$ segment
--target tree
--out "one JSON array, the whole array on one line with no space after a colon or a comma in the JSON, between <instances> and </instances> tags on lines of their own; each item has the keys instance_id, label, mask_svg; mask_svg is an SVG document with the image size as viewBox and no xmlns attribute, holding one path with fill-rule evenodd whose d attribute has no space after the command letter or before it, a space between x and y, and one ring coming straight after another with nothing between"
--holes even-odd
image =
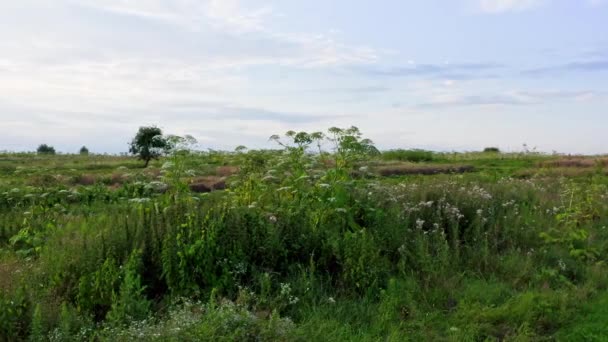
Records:
<instances>
[{"instance_id":1,"label":"tree","mask_svg":"<svg viewBox=\"0 0 608 342\"><path fill-rule=\"evenodd\" d=\"M483 152L490 153L500 153L500 149L497 147L486 147Z\"/></svg>"},{"instance_id":2,"label":"tree","mask_svg":"<svg viewBox=\"0 0 608 342\"><path fill-rule=\"evenodd\" d=\"M129 151L131 154L138 155L139 159L146 161L144 167L147 167L150 160L157 159L165 152L171 148L171 144L162 134L162 130L155 126L150 126L146 127L140 127L138 132L131 142Z\"/></svg>"},{"instance_id":3,"label":"tree","mask_svg":"<svg viewBox=\"0 0 608 342\"><path fill-rule=\"evenodd\" d=\"M41 144L37 149L37 153L40 154L44 154L53 155L56 153L54 147L50 146L46 144Z\"/></svg>"},{"instance_id":4,"label":"tree","mask_svg":"<svg viewBox=\"0 0 608 342\"><path fill-rule=\"evenodd\" d=\"M79 151L79 154L82 155L88 155L89 153L89 151L87 147L86 146L82 146Z\"/></svg>"}]
</instances>

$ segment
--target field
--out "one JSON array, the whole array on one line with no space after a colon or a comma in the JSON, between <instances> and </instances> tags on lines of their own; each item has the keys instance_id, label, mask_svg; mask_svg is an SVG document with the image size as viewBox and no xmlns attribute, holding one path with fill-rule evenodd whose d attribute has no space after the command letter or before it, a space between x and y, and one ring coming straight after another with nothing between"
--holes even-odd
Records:
<instances>
[{"instance_id":1,"label":"field","mask_svg":"<svg viewBox=\"0 0 608 342\"><path fill-rule=\"evenodd\" d=\"M276 140L280 149L195 152L180 148L145 167L136 157L92 155L46 155L7 153L0 155L0 341L132 341L189 341L608 341L608 264L608 157L572 157L524 152L437 153L413 150L378 153L355 131L339 130L325 143L333 147L322 149L314 135L289 134Z\"/></svg>"}]
</instances>

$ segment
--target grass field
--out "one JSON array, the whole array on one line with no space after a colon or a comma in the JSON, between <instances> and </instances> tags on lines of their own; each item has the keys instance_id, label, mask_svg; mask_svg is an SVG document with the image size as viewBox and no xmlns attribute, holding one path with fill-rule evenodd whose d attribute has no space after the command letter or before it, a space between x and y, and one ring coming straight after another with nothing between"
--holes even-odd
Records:
<instances>
[{"instance_id":1,"label":"grass field","mask_svg":"<svg viewBox=\"0 0 608 342\"><path fill-rule=\"evenodd\" d=\"M63 341L199 340L222 341L608 341L608 264L608 178L605 157L571 157L530 153L444 153L396 151L373 156L348 144L339 144L333 153L307 153L309 143L292 142L280 150L225 152L177 152L142 168L142 162L130 157L16 154L0 154L0 340Z\"/></svg>"}]
</instances>

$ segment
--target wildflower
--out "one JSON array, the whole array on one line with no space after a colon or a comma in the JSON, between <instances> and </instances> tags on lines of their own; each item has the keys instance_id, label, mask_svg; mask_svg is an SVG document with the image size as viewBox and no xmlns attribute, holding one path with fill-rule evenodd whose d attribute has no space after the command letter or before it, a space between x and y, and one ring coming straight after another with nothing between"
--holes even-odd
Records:
<instances>
[{"instance_id":1,"label":"wildflower","mask_svg":"<svg viewBox=\"0 0 608 342\"><path fill-rule=\"evenodd\" d=\"M281 295L285 295L290 293L291 292L291 288L289 283L280 283L281 291Z\"/></svg>"},{"instance_id":2,"label":"wildflower","mask_svg":"<svg viewBox=\"0 0 608 342\"><path fill-rule=\"evenodd\" d=\"M328 300L329 303L334 304L336 303L335 299L333 297L329 297Z\"/></svg>"},{"instance_id":3,"label":"wildflower","mask_svg":"<svg viewBox=\"0 0 608 342\"><path fill-rule=\"evenodd\" d=\"M276 223L277 221L277 217L273 215L270 215L269 217L269 221L273 223Z\"/></svg>"},{"instance_id":4,"label":"wildflower","mask_svg":"<svg viewBox=\"0 0 608 342\"><path fill-rule=\"evenodd\" d=\"M170 161L166 162L162 165L161 169L165 170L168 169L173 168L175 166L173 162L168 162Z\"/></svg>"},{"instance_id":5,"label":"wildflower","mask_svg":"<svg viewBox=\"0 0 608 342\"><path fill-rule=\"evenodd\" d=\"M424 220L418 219L416 221L416 228L418 229L422 229L425 222Z\"/></svg>"},{"instance_id":6,"label":"wildflower","mask_svg":"<svg viewBox=\"0 0 608 342\"><path fill-rule=\"evenodd\" d=\"M435 201L429 201L425 202L423 201L418 204L423 207L427 207L427 208L432 206L434 202Z\"/></svg>"}]
</instances>

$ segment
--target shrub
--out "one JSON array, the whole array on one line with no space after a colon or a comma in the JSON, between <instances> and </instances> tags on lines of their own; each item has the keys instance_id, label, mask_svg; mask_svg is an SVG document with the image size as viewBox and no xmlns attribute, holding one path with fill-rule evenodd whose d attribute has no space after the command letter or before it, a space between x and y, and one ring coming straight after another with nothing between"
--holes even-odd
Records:
<instances>
[{"instance_id":1,"label":"shrub","mask_svg":"<svg viewBox=\"0 0 608 342\"><path fill-rule=\"evenodd\" d=\"M30 328L29 326L31 318L30 307L30 303L24 289L22 287L12 295L4 295L0 292L0 340L8 340L6 341L20 340L24 339L29 333Z\"/></svg>"},{"instance_id":2,"label":"shrub","mask_svg":"<svg viewBox=\"0 0 608 342\"><path fill-rule=\"evenodd\" d=\"M483 152L488 153L500 153L500 149L497 147L487 147L485 148L484 148Z\"/></svg>"},{"instance_id":3,"label":"shrub","mask_svg":"<svg viewBox=\"0 0 608 342\"><path fill-rule=\"evenodd\" d=\"M89 153L89 151L87 147L86 146L82 146L79 151L79 154L82 155L88 155Z\"/></svg>"},{"instance_id":4,"label":"shrub","mask_svg":"<svg viewBox=\"0 0 608 342\"><path fill-rule=\"evenodd\" d=\"M141 267L141 252L137 249L131 255L123 270L124 274L122 283L118 295L114 295L112 307L107 316L108 321L117 324L128 323L134 321L140 321L144 319L148 316L150 308L150 303L145 297L143 292L145 288L142 284L141 276L138 274Z\"/></svg>"},{"instance_id":5,"label":"shrub","mask_svg":"<svg viewBox=\"0 0 608 342\"><path fill-rule=\"evenodd\" d=\"M415 162L427 162L432 161L436 159L434 152L418 149L407 150L400 149L385 151L382 154L382 160L393 160Z\"/></svg>"},{"instance_id":6,"label":"shrub","mask_svg":"<svg viewBox=\"0 0 608 342\"><path fill-rule=\"evenodd\" d=\"M49 155L53 155L56 153L55 148L46 144L41 144L37 149L37 153L40 154Z\"/></svg>"}]
</instances>

